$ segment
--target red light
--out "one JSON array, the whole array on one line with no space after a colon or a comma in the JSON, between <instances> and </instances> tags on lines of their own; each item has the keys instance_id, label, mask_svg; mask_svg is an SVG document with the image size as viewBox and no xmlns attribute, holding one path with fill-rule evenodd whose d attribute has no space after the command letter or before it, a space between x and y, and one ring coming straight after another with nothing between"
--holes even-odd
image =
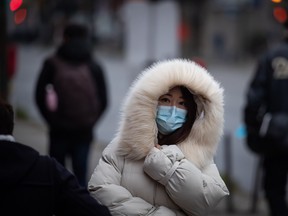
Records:
<instances>
[{"instance_id":1,"label":"red light","mask_svg":"<svg viewBox=\"0 0 288 216\"><path fill-rule=\"evenodd\" d=\"M25 19L27 15L27 10L25 9L21 9L17 11L14 16L14 21L17 25L22 23Z\"/></svg>"},{"instance_id":2,"label":"red light","mask_svg":"<svg viewBox=\"0 0 288 216\"><path fill-rule=\"evenodd\" d=\"M273 10L273 14L275 18L278 22L283 23L287 21L287 12L284 8L280 7L275 7Z\"/></svg>"},{"instance_id":3,"label":"red light","mask_svg":"<svg viewBox=\"0 0 288 216\"><path fill-rule=\"evenodd\" d=\"M181 42L183 42L187 41L187 40L190 36L190 31L189 27L186 23L182 22L178 28L178 38L179 38Z\"/></svg>"},{"instance_id":4,"label":"red light","mask_svg":"<svg viewBox=\"0 0 288 216\"><path fill-rule=\"evenodd\" d=\"M23 0L11 0L10 5L10 9L11 11L15 11L20 8L23 2Z\"/></svg>"}]
</instances>

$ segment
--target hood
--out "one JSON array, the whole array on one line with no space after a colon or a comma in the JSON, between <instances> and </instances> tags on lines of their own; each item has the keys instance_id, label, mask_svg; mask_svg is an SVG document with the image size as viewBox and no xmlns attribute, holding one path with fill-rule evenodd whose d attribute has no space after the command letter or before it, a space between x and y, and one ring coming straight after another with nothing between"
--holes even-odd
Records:
<instances>
[{"instance_id":1,"label":"hood","mask_svg":"<svg viewBox=\"0 0 288 216\"><path fill-rule=\"evenodd\" d=\"M158 98L169 91L173 86L182 85L188 88L194 95L197 105L199 114L193 126L187 139L177 145L184 154L186 158L200 168L202 168L212 161L223 132L224 118L223 89L217 81L211 76L207 70L190 60L175 59L173 60L168 60L156 63L142 72L134 82L131 87L124 101L121 112L121 118L118 132L114 141L117 141L119 153L131 159L136 160L144 158L157 142L157 135L158 131L155 119L157 110Z\"/></svg>"},{"instance_id":2,"label":"hood","mask_svg":"<svg viewBox=\"0 0 288 216\"><path fill-rule=\"evenodd\" d=\"M0 141L0 145L1 149L0 154L0 171L1 169L0 178L0 183L5 191L5 185L14 185L21 181L21 179L27 175L27 173L30 169L35 163L39 156L39 153L33 149L27 146L17 143L9 141Z\"/></svg>"},{"instance_id":3,"label":"hood","mask_svg":"<svg viewBox=\"0 0 288 216\"><path fill-rule=\"evenodd\" d=\"M72 63L77 64L89 61L91 60L91 46L88 41L82 40L71 40L71 41L63 43L58 49L57 52L57 56L67 61Z\"/></svg>"}]
</instances>

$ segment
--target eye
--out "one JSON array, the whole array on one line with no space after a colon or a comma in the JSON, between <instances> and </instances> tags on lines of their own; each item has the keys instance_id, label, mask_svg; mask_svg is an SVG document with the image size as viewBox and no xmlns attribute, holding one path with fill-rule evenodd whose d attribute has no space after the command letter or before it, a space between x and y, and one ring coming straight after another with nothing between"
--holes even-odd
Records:
<instances>
[{"instance_id":1,"label":"eye","mask_svg":"<svg viewBox=\"0 0 288 216\"><path fill-rule=\"evenodd\" d=\"M185 101L181 101L178 103L178 107L183 109L187 109L187 105L186 105Z\"/></svg>"},{"instance_id":2,"label":"eye","mask_svg":"<svg viewBox=\"0 0 288 216\"><path fill-rule=\"evenodd\" d=\"M163 98L159 101L164 102L169 102L171 101L167 98Z\"/></svg>"},{"instance_id":3,"label":"eye","mask_svg":"<svg viewBox=\"0 0 288 216\"><path fill-rule=\"evenodd\" d=\"M165 105L166 104L170 104L170 99L167 97L163 97L159 99L159 104Z\"/></svg>"},{"instance_id":4,"label":"eye","mask_svg":"<svg viewBox=\"0 0 288 216\"><path fill-rule=\"evenodd\" d=\"M183 101L182 101L178 103L180 104L178 105L185 106L186 106L186 103Z\"/></svg>"}]
</instances>

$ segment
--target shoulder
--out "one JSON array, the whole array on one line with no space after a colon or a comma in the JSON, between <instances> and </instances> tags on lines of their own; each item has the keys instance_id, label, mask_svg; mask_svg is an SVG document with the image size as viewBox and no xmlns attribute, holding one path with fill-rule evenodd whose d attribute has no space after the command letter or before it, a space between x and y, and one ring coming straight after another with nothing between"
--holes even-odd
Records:
<instances>
[{"instance_id":1,"label":"shoulder","mask_svg":"<svg viewBox=\"0 0 288 216\"><path fill-rule=\"evenodd\" d=\"M37 160L37 164L38 170L42 169L46 171L45 172L50 174L55 173L56 167L56 163L58 163L54 160L56 159L54 159L49 156L43 155L39 155L38 159Z\"/></svg>"},{"instance_id":2,"label":"shoulder","mask_svg":"<svg viewBox=\"0 0 288 216\"><path fill-rule=\"evenodd\" d=\"M57 59L57 56L55 55L50 55L52 56L48 56L48 57L44 59L44 63L42 64L46 65L50 65L54 64L55 59Z\"/></svg>"},{"instance_id":3,"label":"shoulder","mask_svg":"<svg viewBox=\"0 0 288 216\"><path fill-rule=\"evenodd\" d=\"M101 74L103 73L103 66L97 61L93 60L89 63L88 63L91 69L92 73Z\"/></svg>"},{"instance_id":4,"label":"shoulder","mask_svg":"<svg viewBox=\"0 0 288 216\"><path fill-rule=\"evenodd\" d=\"M54 70L55 70L55 58L57 57L53 56L51 56L47 57L43 62L42 67L42 73L49 73Z\"/></svg>"},{"instance_id":5,"label":"shoulder","mask_svg":"<svg viewBox=\"0 0 288 216\"><path fill-rule=\"evenodd\" d=\"M107 158L105 159L116 161L123 160L123 156L120 154L119 153L119 149L117 144L112 141L112 142L108 144L106 148L104 150L102 154L102 157Z\"/></svg>"},{"instance_id":6,"label":"shoulder","mask_svg":"<svg viewBox=\"0 0 288 216\"><path fill-rule=\"evenodd\" d=\"M13 144L15 147L16 148L17 148L23 151L30 152L33 154L38 155L39 155L39 152L37 151L33 148L29 146L18 142L14 142Z\"/></svg>"},{"instance_id":7,"label":"shoulder","mask_svg":"<svg viewBox=\"0 0 288 216\"><path fill-rule=\"evenodd\" d=\"M268 50L267 51L267 52L262 55L262 59L271 60L278 56L281 56L288 57L288 44L286 43L283 43L276 45L272 47Z\"/></svg>"},{"instance_id":8,"label":"shoulder","mask_svg":"<svg viewBox=\"0 0 288 216\"><path fill-rule=\"evenodd\" d=\"M102 155L100 161L102 162L98 163L103 165L106 164L105 166L108 164L115 169L120 170L124 167L125 159L125 158L119 151L118 144L113 141L110 143L109 143L107 147L103 150Z\"/></svg>"},{"instance_id":9,"label":"shoulder","mask_svg":"<svg viewBox=\"0 0 288 216\"><path fill-rule=\"evenodd\" d=\"M64 183L67 187L69 184L76 185L77 185L77 182L75 176L67 169L55 159L49 156L40 156L38 162L38 166L42 167L44 172L47 174L52 181L54 185L59 185L64 186Z\"/></svg>"}]
</instances>

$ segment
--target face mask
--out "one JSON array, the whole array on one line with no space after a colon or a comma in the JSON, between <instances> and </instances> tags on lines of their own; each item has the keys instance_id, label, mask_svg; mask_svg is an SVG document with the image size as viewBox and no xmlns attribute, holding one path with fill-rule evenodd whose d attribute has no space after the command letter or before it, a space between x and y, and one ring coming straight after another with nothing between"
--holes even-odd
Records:
<instances>
[{"instance_id":1,"label":"face mask","mask_svg":"<svg viewBox=\"0 0 288 216\"><path fill-rule=\"evenodd\" d=\"M179 128L184 124L186 120L187 110L182 109L178 108L175 106L158 106L156 120L157 125L159 130L161 134L167 135L167 134L171 133Z\"/></svg>"}]
</instances>

